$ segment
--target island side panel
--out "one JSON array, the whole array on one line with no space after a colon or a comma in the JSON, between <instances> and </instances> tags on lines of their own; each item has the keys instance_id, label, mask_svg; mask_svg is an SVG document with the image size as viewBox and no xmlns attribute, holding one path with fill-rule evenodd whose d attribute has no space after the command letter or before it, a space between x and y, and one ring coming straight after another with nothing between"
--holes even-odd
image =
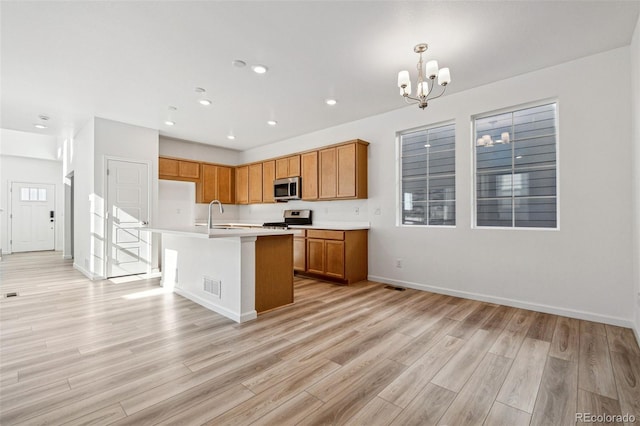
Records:
<instances>
[{"instance_id":1,"label":"island side panel","mask_svg":"<svg viewBox=\"0 0 640 426\"><path fill-rule=\"evenodd\" d=\"M258 237L255 246L256 252L255 267L255 308L258 313L293 303L293 235L279 235L277 236L270 236Z\"/></svg>"},{"instance_id":2,"label":"island side panel","mask_svg":"<svg viewBox=\"0 0 640 426\"><path fill-rule=\"evenodd\" d=\"M175 258L174 265L170 265L166 261L163 265L163 279L175 274L174 291L179 294L197 303L238 322L251 318L255 318L255 311L243 312L241 297L242 276L241 242L240 238L216 239L195 238L191 237L164 233L162 239L164 259ZM220 289L219 296L205 291L205 278L220 282ZM164 287L169 287L173 283L163 282Z\"/></svg>"}]
</instances>

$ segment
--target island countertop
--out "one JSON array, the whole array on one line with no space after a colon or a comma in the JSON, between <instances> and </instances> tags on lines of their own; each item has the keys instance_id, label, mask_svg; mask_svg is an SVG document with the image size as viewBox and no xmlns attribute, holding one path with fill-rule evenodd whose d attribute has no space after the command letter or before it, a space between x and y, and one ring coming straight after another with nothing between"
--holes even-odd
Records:
<instances>
[{"instance_id":1,"label":"island countertop","mask_svg":"<svg viewBox=\"0 0 640 426\"><path fill-rule=\"evenodd\" d=\"M251 228L225 227L209 229L205 226L186 226L182 227L161 226L157 227L149 227L144 229L152 232L163 233L209 239L214 238L254 237L277 235L282 235L293 234L294 232L290 230L280 229Z\"/></svg>"}]
</instances>

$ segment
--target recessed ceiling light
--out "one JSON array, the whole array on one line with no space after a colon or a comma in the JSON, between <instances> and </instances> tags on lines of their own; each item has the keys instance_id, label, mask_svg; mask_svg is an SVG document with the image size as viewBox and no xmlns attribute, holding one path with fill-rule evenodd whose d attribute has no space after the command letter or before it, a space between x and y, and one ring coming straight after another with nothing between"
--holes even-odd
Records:
<instances>
[{"instance_id":1,"label":"recessed ceiling light","mask_svg":"<svg viewBox=\"0 0 640 426\"><path fill-rule=\"evenodd\" d=\"M211 100L206 98L205 95L206 91L205 89L200 87L196 87L194 91L200 95L198 102L202 105L204 106L208 106L212 104Z\"/></svg>"},{"instance_id":2,"label":"recessed ceiling light","mask_svg":"<svg viewBox=\"0 0 640 426\"><path fill-rule=\"evenodd\" d=\"M164 122L165 125L169 126L173 126L176 124L173 118L173 113L178 109L174 106L169 106L166 120Z\"/></svg>"},{"instance_id":3,"label":"recessed ceiling light","mask_svg":"<svg viewBox=\"0 0 640 426\"><path fill-rule=\"evenodd\" d=\"M327 105L332 106L336 105L337 104L337 100L333 99L326 99L325 102Z\"/></svg>"},{"instance_id":4,"label":"recessed ceiling light","mask_svg":"<svg viewBox=\"0 0 640 426\"><path fill-rule=\"evenodd\" d=\"M232 65L235 67L241 68L246 66L246 62L242 60L237 59L232 61Z\"/></svg>"},{"instance_id":5,"label":"recessed ceiling light","mask_svg":"<svg viewBox=\"0 0 640 426\"><path fill-rule=\"evenodd\" d=\"M277 121L273 120L269 120L268 122L267 120L267 124L271 126L276 126L278 124Z\"/></svg>"},{"instance_id":6,"label":"recessed ceiling light","mask_svg":"<svg viewBox=\"0 0 640 426\"><path fill-rule=\"evenodd\" d=\"M258 74L263 74L267 72L268 70L268 68L266 66L257 64L259 65L254 65L251 67L254 72Z\"/></svg>"},{"instance_id":7,"label":"recessed ceiling light","mask_svg":"<svg viewBox=\"0 0 640 426\"><path fill-rule=\"evenodd\" d=\"M233 135L229 135L228 134L227 139L232 140L236 139L235 138L235 136Z\"/></svg>"},{"instance_id":8,"label":"recessed ceiling light","mask_svg":"<svg viewBox=\"0 0 640 426\"><path fill-rule=\"evenodd\" d=\"M40 120L40 122L34 124L34 127L40 129L45 129L49 127L46 125L46 121L47 121L51 118L45 115L39 115L38 117Z\"/></svg>"}]
</instances>

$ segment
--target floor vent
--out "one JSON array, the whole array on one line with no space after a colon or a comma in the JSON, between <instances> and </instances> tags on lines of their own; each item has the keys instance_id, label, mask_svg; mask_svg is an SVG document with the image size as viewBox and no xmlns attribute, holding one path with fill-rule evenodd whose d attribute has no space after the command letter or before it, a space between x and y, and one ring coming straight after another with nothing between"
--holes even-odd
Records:
<instances>
[{"instance_id":1,"label":"floor vent","mask_svg":"<svg viewBox=\"0 0 640 426\"><path fill-rule=\"evenodd\" d=\"M405 288L396 286L388 285L384 287L387 289L399 291L404 291L407 289Z\"/></svg>"},{"instance_id":2,"label":"floor vent","mask_svg":"<svg viewBox=\"0 0 640 426\"><path fill-rule=\"evenodd\" d=\"M10 297L14 297L18 296L18 293L16 292L10 292L5 294L5 297L9 298Z\"/></svg>"},{"instance_id":3,"label":"floor vent","mask_svg":"<svg viewBox=\"0 0 640 426\"><path fill-rule=\"evenodd\" d=\"M203 278L203 289L205 292L217 297L220 298L221 288L221 281L205 276Z\"/></svg>"}]
</instances>

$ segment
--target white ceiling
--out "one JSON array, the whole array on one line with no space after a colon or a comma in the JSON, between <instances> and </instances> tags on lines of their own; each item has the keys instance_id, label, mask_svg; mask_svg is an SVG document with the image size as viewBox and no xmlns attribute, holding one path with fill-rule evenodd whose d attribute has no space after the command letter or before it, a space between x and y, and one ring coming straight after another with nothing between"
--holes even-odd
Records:
<instances>
[{"instance_id":1,"label":"white ceiling","mask_svg":"<svg viewBox=\"0 0 640 426\"><path fill-rule=\"evenodd\" d=\"M242 150L406 106L396 87L397 71L408 68L415 80L415 43L428 42L427 59L439 59L440 65L450 67L453 81L447 93L460 91L577 58L629 44L640 12L639 1L425 1L421 2L381 1L239 1L41 2L21 1L0 3L1 25L1 94L0 127L66 137L75 134L92 115L160 130L161 135ZM267 65L270 71L264 75L254 74L248 66L241 69L231 66L234 59ZM196 87L205 88L214 105L205 108L197 103ZM37 131L33 126L41 113L51 117L48 129ZM164 125L169 105L177 107L174 128ZM609 75L584 90L606 90ZM323 101L333 96L339 103L329 108ZM276 128L266 125L268 119L278 120ZM232 141L225 137L231 132L237 137ZM434 100L424 114L438 105Z\"/></svg>"}]
</instances>

